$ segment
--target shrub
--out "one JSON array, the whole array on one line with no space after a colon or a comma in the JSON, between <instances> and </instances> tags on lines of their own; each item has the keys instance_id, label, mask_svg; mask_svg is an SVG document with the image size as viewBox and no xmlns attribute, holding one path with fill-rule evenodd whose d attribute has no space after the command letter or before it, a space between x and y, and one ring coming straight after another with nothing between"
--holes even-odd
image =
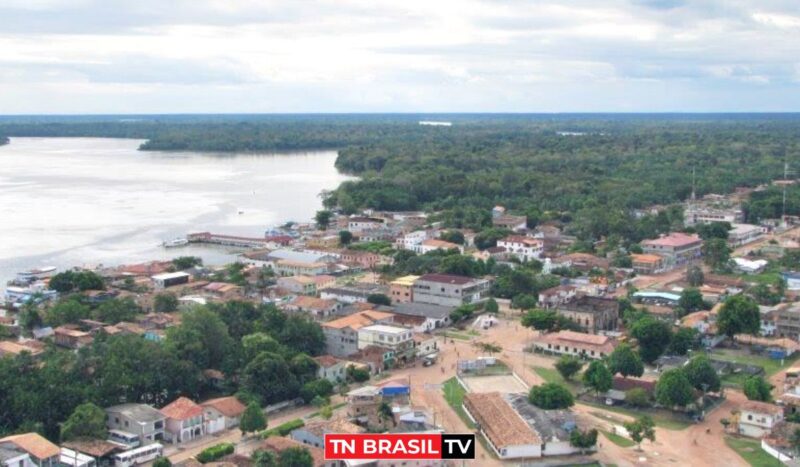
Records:
<instances>
[{"instance_id":1,"label":"shrub","mask_svg":"<svg viewBox=\"0 0 800 467\"><path fill-rule=\"evenodd\" d=\"M259 434L262 438L266 438L270 436L286 436L296 429L300 428L304 426L304 421L301 419L296 419L286 422L274 428L263 431Z\"/></svg>"},{"instance_id":2,"label":"shrub","mask_svg":"<svg viewBox=\"0 0 800 467\"><path fill-rule=\"evenodd\" d=\"M196 458L201 463L206 463L215 461L234 452L234 443L221 443L205 449L198 454Z\"/></svg>"}]
</instances>

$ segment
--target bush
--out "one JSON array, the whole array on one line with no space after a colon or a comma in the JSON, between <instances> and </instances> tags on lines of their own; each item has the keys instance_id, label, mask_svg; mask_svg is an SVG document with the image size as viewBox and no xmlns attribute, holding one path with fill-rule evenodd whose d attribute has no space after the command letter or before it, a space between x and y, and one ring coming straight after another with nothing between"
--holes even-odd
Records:
<instances>
[{"instance_id":1,"label":"bush","mask_svg":"<svg viewBox=\"0 0 800 467\"><path fill-rule=\"evenodd\" d=\"M262 438L266 438L270 436L286 436L296 429L300 428L304 426L304 421L301 419L295 419L288 422L282 424L274 428L263 431L259 434Z\"/></svg>"},{"instance_id":2,"label":"bush","mask_svg":"<svg viewBox=\"0 0 800 467\"><path fill-rule=\"evenodd\" d=\"M651 405L649 396L646 390L642 388L632 388L625 393L625 402L630 405L636 407L647 407Z\"/></svg>"},{"instance_id":3,"label":"bush","mask_svg":"<svg viewBox=\"0 0 800 467\"><path fill-rule=\"evenodd\" d=\"M346 376L348 381L363 382L369 380L370 376L369 370L362 368L357 368L352 365L347 367Z\"/></svg>"},{"instance_id":4,"label":"bush","mask_svg":"<svg viewBox=\"0 0 800 467\"><path fill-rule=\"evenodd\" d=\"M546 383L542 385L532 387L529 393L528 400L534 405L545 410L558 409L563 409L571 407L574 403L574 397L566 388L556 383Z\"/></svg>"},{"instance_id":5,"label":"bush","mask_svg":"<svg viewBox=\"0 0 800 467\"><path fill-rule=\"evenodd\" d=\"M325 399L326 398L333 394L333 386L331 382L326 379L318 379L316 380L310 381L304 384L300 391L300 397L305 401L303 402L308 403L318 397Z\"/></svg>"},{"instance_id":6,"label":"bush","mask_svg":"<svg viewBox=\"0 0 800 467\"><path fill-rule=\"evenodd\" d=\"M221 443L205 449L198 454L196 458L200 463L206 463L215 461L225 456L234 453L234 443Z\"/></svg>"}]
</instances>

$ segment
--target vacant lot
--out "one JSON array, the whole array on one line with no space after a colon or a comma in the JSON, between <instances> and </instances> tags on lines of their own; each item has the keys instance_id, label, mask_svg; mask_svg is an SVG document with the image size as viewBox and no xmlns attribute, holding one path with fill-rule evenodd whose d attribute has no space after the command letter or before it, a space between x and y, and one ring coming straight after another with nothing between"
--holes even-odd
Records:
<instances>
[{"instance_id":1,"label":"vacant lot","mask_svg":"<svg viewBox=\"0 0 800 467\"><path fill-rule=\"evenodd\" d=\"M528 388L516 378L512 375L506 374L504 375L482 376L468 376L462 375L462 379L467 386L470 392L481 393L492 392L497 391L503 393L528 393Z\"/></svg>"}]
</instances>

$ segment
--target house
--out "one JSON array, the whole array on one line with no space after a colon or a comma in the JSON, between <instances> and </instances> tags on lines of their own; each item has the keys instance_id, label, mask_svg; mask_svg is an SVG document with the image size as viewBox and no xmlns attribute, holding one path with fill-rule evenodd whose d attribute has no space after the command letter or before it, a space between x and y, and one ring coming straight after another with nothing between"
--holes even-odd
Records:
<instances>
[{"instance_id":1,"label":"house","mask_svg":"<svg viewBox=\"0 0 800 467\"><path fill-rule=\"evenodd\" d=\"M732 229L728 231L728 243L731 248L735 248L757 241L764 235L765 231L763 227L757 225L736 223L732 225Z\"/></svg>"},{"instance_id":2,"label":"house","mask_svg":"<svg viewBox=\"0 0 800 467\"><path fill-rule=\"evenodd\" d=\"M310 276L315 283L317 292L318 292L326 288L334 286L336 283L336 277L331 275L322 274L314 276Z\"/></svg>"},{"instance_id":3,"label":"house","mask_svg":"<svg viewBox=\"0 0 800 467\"><path fill-rule=\"evenodd\" d=\"M504 248L507 254L515 257L521 261L525 261L538 260L541 256L544 250L544 245L541 240L530 237L516 235L512 235L497 241L497 247Z\"/></svg>"},{"instance_id":4,"label":"house","mask_svg":"<svg viewBox=\"0 0 800 467\"><path fill-rule=\"evenodd\" d=\"M166 418L160 411L146 404L128 403L109 407L105 409L107 415L106 422L109 432L118 431L138 437L139 445L144 445L165 439L165 430ZM111 436L112 441L117 441Z\"/></svg>"},{"instance_id":5,"label":"house","mask_svg":"<svg viewBox=\"0 0 800 467\"><path fill-rule=\"evenodd\" d=\"M434 251L440 250L447 251L452 250L456 250L463 254L463 246L450 242L442 240L436 239L426 239L421 242L415 250L417 252L420 254L425 254Z\"/></svg>"},{"instance_id":6,"label":"house","mask_svg":"<svg viewBox=\"0 0 800 467\"><path fill-rule=\"evenodd\" d=\"M545 308L553 308L571 301L576 298L577 292L577 287L570 285L561 285L559 286L553 287L543 290L539 294L538 299L539 305Z\"/></svg>"},{"instance_id":7,"label":"house","mask_svg":"<svg viewBox=\"0 0 800 467\"><path fill-rule=\"evenodd\" d=\"M586 253L570 253L552 258L550 264L550 270L545 270L542 272L549 273L552 269L563 268L572 268L584 272L588 272L594 269L607 270L610 265L610 260Z\"/></svg>"},{"instance_id":8,"label":"house","mask_svg":"<svg viewBox=\"0 0 800 467\"><path fill-rule=\"evenodd\" d=\"M235 396L228 396L205 401L200 404L203 409L203 418L205 425L205 433L211 434L238 426L242 415L246 407Z\"/></svg>"},{"instance_id":9,"label":"house","mask_svg":"<svg viewBox=\"0 0 800 467\"><path fill-rule=\"evenodd\" d=\"M90 457L94 461L95 465L104 466L112 466L114 461L113 456L118 453L127 450L118 443L97 439L76 439L68 441L62 443L62 456L70 454L64 452L65 448L77 453Z\"/></svg>"},{"instance_id":10,"label":"house","mask_svg":"<svg viewBox=\"0 0 800 467\"><path fill-rule=\"evenodd\" d=\"M647 275L655 274L662 271L664 268L664 259L662 256L654 254L631 254L632 266L635 273Z\"/></svg>"},{"instance_id":11,"label":"house","mask_svg":"<svg viewBox=\"0 0 800 467\"><path fill-rule=\"evenodd\" d=\"M25 352L29 353L32 357L36 357L40 355L44 352L44 345L37 341L26 341L22 342L16 341L0 341L0 357L7 356L17 356Z\"/></svg>"},{"instance_id":12,"label":"house","mask_svg":"<svg viewBox=\"0 0 800 467\"><path fill-rule=\"evenodd\" d=\"M744 221L744 212L739 206L721 207L706 206L702 204L698 204L690 203L686 208L684 212L684 225L688 227L698 224L704 224L716 222L727 222L731 224Z\"/></svg>"},{"instance_id":13,"label":"house","mask_svg":"<svg viewBox=\"0 0 800 467\"><path fill-rule=\"evenodd\" d=\"M463 407L469 417L479 428L481 433L497 456L502 460L520 458L535 458L542 457L542 448L543 440L538 435L526 422L506 401L497 391L489 393L468 393L463 396Z\"/></svg>"},{"instance_id":14,"label":"house","mask_svg":"<svg viewBox=\"0 0 800 467\"><path fill-rule=\"evenodd\" d=\"M413 288L414 282L421 276L412 275L408 275L396 279L389 284L389 295L393 304L402 303L408 303L413 301Z\"/></svg>"},{"instance_id":15,"label":"house","mask_svg":"<svg viewBox=\"0 0 800 467\"><path fill-rule=\"evenodd\" d=\"M362 327L358 330L358 348L362 349L369 346L379 346L393 350L397 358L404 362L413 357L413 352L414 346L412 336L412 332L410 329L388 324L375 324Z\"/></svg>"},{"instance_id":16,"label":"house","mask_svg":"<svg viewBox=\"0 0 800 467\"><path fill-rule=\"evenodd\" d=\"M318 235L307 238L305 242L306 246L310 248L337 248L340 244L340 239L339 235Z\"/></svg>"},{"instance_id":17,"label":"house","mask_svg":"<svg viewBox=\"0 0 800 467\"><path fill-rule=\"evenodd\" d=\"M277 286L295 294L314 295L317 293L317 285L312 276L298 275L300 276L291 276L281 277L277 279Z\"/></svg>"},{"instance_id":18,"label":"house","mask_svg":"<svg viewBox=\"0 0 800 467\"><path fill-rule=\"evenodd\" d=\"M151 278L156 289L165 289L173 286L185 284L189 282L191 275L185 272L173 272L171 273L165 273L152 276Z\"/></svg>"},{"instance_id":19,"label":"house","mask_svg":"<svg viewBox=\"0 0 800 467\"><path fill-rule=\"evenodd\" d=\"M768 261L764 259L752 260L745 258L740 257L736 257L732 259L735 265L736 269L742 272L749 274L753 274L760 273L768 265Z\"/></svg>"},{"instance_id":20,"label":"house","mask_svg":"<svg viewBox=\"0 0 800 467\"><path fill-rule=\"evenodd\" d=\"M364 428L349 421L342 419L332 419L330 420L322 420L311 422L298 429L293 430L290 435L293 440L297 441L309 446L313 446L317 448L324 448L324 438L326 434L357 434L367 432Z\"/></svg>"},{"instance_id":21,"label":"house","mask_svg":"<svg viewBox=\"0 0 800 467\"><path fill-rule=\"evenodd\" d=\"M360 364L364 368L369 370L372 375L377 375L383 372L383 370L393 368L395 361L395 354L392 349L375 345L371 345L361 349L349 357L349 362Z\"/></svg>"},{"instance_id":22,"label":"house","mask_svg":"<svg viewBox=\"0 0 800 467\"><path fill-rule=\"evenodd\" d=\"M321 299L331 299L350 304L361 302L366 303L369 296L375 294L387 294L388 288L384 286L376 284L367 284L362 283L354 285L346 286L329 287L319 291Z\"/></svg>"},{"instance_id":23,"label":"house","mask_svg":"<svg viewBox=\"0 0 800 467\"><path fill-rule=\"evenodd\" d=\"M435 354L439 351L438 342L436 336L429 334L415 332L412 337L414 342L415 352L417 357L423 357Z\"/></svg>"},{"instance_id":24,"label":"house","mask_svg":"<svg viewBox=\"0 0 800 467\"><path fill-rule=\"evenodd\" d=\"M790 271L792 272L782 272L781 276L784 280L786 282L786 286L787 290L796 291L800 290L800 272Z\"/></svg>"},{"instance_id":25,"label":"house","mask_svg":"<svg viewBox=\"0 0 800 467\"><path fill-rule=\"evenodd\" d=\"M678 232L673 232L656 239L645 240L641 242L641 246L644 253L658 255L664 257L664 266L667 268L673 268L682 265L700 258L703 241L698 235L690 235Z\"/></svg>"},{"instance_id":26,"label":"house","mask_svg":"<svg viewBox=\"0 0 800 467\"><path fill-rule=\"evenodd\" d=\"M245 253L241 258L248 263L263 267L269 267L275 270L278 262L282 260L303 264L320 263L335 263L338 259L338 254L326 251L303 250L279 249L271 251L260 251Z\"/></svg>"},{"instance_id":27,"label":"house","mask_svg":"<svg viewBox=\"0 0 800 467\"><path fill-rule=\"evenodd\" d=\"M561 456L581 453L580 449L572 446L570 442L570 435L572 431L578 428L577 420L573 412L569 410L543 410L530 403L526 394L516 393L502 394L503 398L537 435L542 440L541 451L541 456ZM587 452L595 449L589 448Z\"/></svg>"},{"instance_id":28,"label":"house","mask_svg":"<svg viewBox=\"0 0 800 467\"><path fill-rule=\"evenodd\" d=\"M93 338L90 333L82 331L66 326L60 326L54 329L54 342L59 346L71 349L78 349L91 344L93 342Z\"/></svg>"},{"instance_id":29,"label":"house","mask_svg":"<svg viewBox=\"0 0 800 467\"><path fill-rule=\"evenodd\" d=\"M381 255L367 251L351 250L345 250L340 253L340 261L344 263L354 263L364 269L371 269L380 264L381 264L387 260Z\"/></svg>"},{"instance_id":30,"label":"house","mask_svg":"<svg viewBox=\"0 0 800 467\"><path fill-rule=\"evenodd\" d=\"M504 215L500 215L492 218L492 223L494 227L505 228L515 232L524 231L527 227L527 216Z\"/></svg>"},{"instance_id":31,"label":"house","mask_svg":"<svg viewBox=\"0 0 800 467\"><path fill-rule=\"evenodd\" d=\"M415 281L413 287L413 303L425 303L435 305L455 307L467 304L476 303L487 299L491 283L486 279L470 278L470 277L446 274L425 274Z\"/></svg>"},{"instance_id":32,"label":"house","mask_svg":"<svg viewBox=\"0 0 800 467\"><path fill-rule=\"evenodd\" d=\"M329 271L329 263L321 262L312 262L294 261L286 259L279 259L274 264L273 269L276 274L282 276L308 275L310 276L324 274Z\"/></svg>"},{"instance_id":33,"label":"house","mask_svg":"<svg viewBox=\"0 0 800 467\"><path fill-rule=\"evenodd\" d=\"M776 327L776 331L775 334L780 337L791 338L789 339L800 340L800 305L790 305L777 310L775 311L776 319L775 323Z\"/></svg>"},{"instance_id":34,"label":"house","mask_svg":"<svg viewBox=\"0 0 800 467\"><path fill-rule=\"evenodd\" d=\"M534 344L535 349L548 353L552 353L562 355L571 355L594 359L600 359L612 353L617 344L616 340L610 337L602 335L594 335L571 331L558 331L560 332L546 334L540 337Z\"/></svg>"},{"instance_id":35,"label":"house","mask_svg":"<svg viewBox=\"0 0 800 467\"><path fill-rule=\"evenodd\" d=\"M773 404L759 401L746 401L739 407L738 428L738 433L741 435L756 438L761 438L771 432L774 427L784 420L784 415L783 408Z\"/></svg>"},{"instance_id":36,"label":"house","mask_svg":"<svg viewBox=\"0 0 800 467\"><path fill-rule=\"evenodd\" d=\"M323 355L313 358L319 366L317 373L317 377L321 379L326 379L334 384L338 384L346 379L347 362L339 359L331 355Z\"/></svg>"},{"instance_id":37,"label":"house","mask_svg":"<svg viewBox=\"0 0 800 467\"><path fill-rule=\"evenodd\" d=\"M346 396L346 412L349 419L374 426L379 424L378 410L383 400L381 389L375 386L368 385L349 391Z\"/></svg>"},{"instance_id":38,"label":"house","mask_svg":"<svg viewBox=\"0 0 800 467\"><path fill-rule=\"evenodd\" d=\"M588 296L584 296L562 304L556 307L556 312L574 322L590 333L595 334L601 331L616 331L619 323L619 302L613 298L607 298Z\"/></svg>"},{"instance_id":39,"label":"house","mask_svg":"<svg viewBox=\"0 0 800 467\"><path fill-rule=\"evenodd\" d=\"M326 349L328 354L339 357L346 357L355 353L359 350L359 330L364 327L376 324L390 324L393 320L393 314L385 312L371 310L363 311L328 322L322 323L322 327L326 340Z\"/></svg>"},{"instance_id":40,"label":"house","mask_svg":"<svg viewBox=\"0 0 800 467\"><path fill-rule=\"evenodd\" d=\"M384 219L369 217L355 216L349 218L347 222L347 230L353 233L359 233L365 230L376 229L383 227L385 222Z\"/></svg>"},{"instance_id":41,"label":"house","mask_svg":"<svg viewBox=\"0 0 800 467\"><path fill-rule=\"evenodd\" d=\"M24 433L0 438L0 460L2 460L3 464L12 467L60 467L60 448L37 433Z\"/></svg>"},{"instance_id":42,"label":"house","mask_svg":"<svg viewBox=\"0 0 800 467\"><path fill-rule=\"evenodd\" d=\"M403 317L408 317L423 318L422 322L413 326L414 330L420 332L430 331L448 326L451 322L450 315L454 308L452 307L427 304L414 302L415 303L401 303L396 305L392 308L392 312L396 315L395 321L402 321Z\"/></svg>"},{"instance_id":43,"label":"house","mask_svg":"<svg viewBox=\"0 0 800 467\"><path fill-rule=\"evenodd\" d=\"M294 312L308 313L318 320L326 319L336 314L342 309L343 305L335 300L329 300L306 296L298 296L293 299L283 307L284 310Z\"/></svg>"},{"instance_id":44,"label":"house","mask_svg":"<svg viewBox=\"0 0 800 467\"><path fill-rule=\"evenodd\" d=\"M395 241L395 248L399 249L403 249L419 253L421 243L426 240L433 237L433 233L425 230L417 230L398 237Z\"/></svg>"},{"instance_id":45,"label":"house","mask_svg":"<svg viewBox=\"0 0 800 467\"><path fill-rule=\"evenodd\" d=\"M165 436L167 440L173 443L181 443L193 440L205 436L204 413L203 407L185 397L180 397L160 410L166 419L166 429Z\"/></svg>"}]
</instances>

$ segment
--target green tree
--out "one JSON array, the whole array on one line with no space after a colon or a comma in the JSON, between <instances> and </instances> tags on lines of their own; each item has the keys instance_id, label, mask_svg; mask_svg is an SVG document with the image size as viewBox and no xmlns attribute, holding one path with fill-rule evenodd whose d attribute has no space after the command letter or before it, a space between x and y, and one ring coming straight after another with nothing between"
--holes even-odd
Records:
<instances>
[{"instance_id":1,"label":"green tree","mask_svg":"<svg viewBox=\"0 0 800 467\"><path fill-rule=\"evenodd\" d=\"M583 366L583 362L576 357L563 354L555 364L556 369L565 380L569 380L580 371Z\"/></svg>"},{"instance_id":2,"label":"green tree","mask_svg":"<svg viewBox=\"0 0 800 467\"><path fill-rule=\"evenodd\" d=\"M263 404L271 404L295 397L300 388L297 380L284 359L278 355L264 352L260 354L246 365L242 373L242 386L251 393L259 396Z\"/></svg>"},{"instance_id":3,"label":"green tree","mask_svg":"<svg viewBox=\"0 0 800 467\"><path fill-rule=\"evenodd\" d=\"M379 405L378 410L378 417L381 421L385 427L387 421L392 421L393 426L397 425L396 424L391 406L385 401Z\"/></svg>"},{"instance_id":4,"label":"green tree","mask_svg":"<svg viewBox=\"0 0 800 467\"><path fill-rule=\"evenodd\" d=\"M692 358L683 368L689 380L693 387L704 392L718 392L721 387L721 381L716 371L711 364L709 359L703 355L699 355Z\"/></svg>"},{"instance_id":5,"label":"green tree","mask_svg":"<svg viewBox=\"0 0 800 467\"><path fill-rule=\"evenodd\" d=\"M132 297L126 297L122 298L114 298L103 303L94 310L92 312L94 319L111 324L115 324L124 321L133 321L138 313L139 315L142 310Z\"/></svg>"},{"instance_id":6,"label":"green tree","mask_svg":"<svg viewBox=\"0 0 800 467\"><path fill-rule=\"evenodd\" d=\"M720 270L727 266L730 256L731 251L725 239L717 238L705 240L702 249L704 262L710 267L715 270Z\"/></svg>"},{"instance_id":7,"label":"green tree","mask_svg":"<svg viewBox=\"0 0 800 467\"><path fill-rule=\"evenodd\" d=\"M333 409L330 404L327 404L320 408L319 413L322 418L327 420L332 418L333 414Z\"/></svg>"},{"instance_id":8,"label":"green tree","mask_svg":"<svg viewBox=\"0 0 800 467\"><path fill-rule=\"evenodd\" d=\"M269 352L278 354L282 354L284 350L283 346L271 336L265 333L259 332L247 335L242 338L242 346L245 358L248 362L255 358L259 354L263 352Z\"/></svg>"},{"instance_id":9,"label":"green tree","mask_svg":"<svg viewBox=\"0 0 800 467\"><path fill-rule=\"evenodd\" d=\"M275 454L271 451L260 449L252 453L252 458L254 467L278 467L278 460Z\"/></svg>"},{"instance_id":10,"label":"green tree","mask_svg":"<svg viewBox=\"0 0 800 467\"><path fill-rule=\"evenodd\" d=\"M161 456L161 457L156 458L153 462L153 467L171 467L172 463L168 457Z\"/></svg>"},{"instance_id":11,"label":"green tree","mask_svg":"<svg viewBox=\"0 0 800 467\"><path fill-rule=\"evenodd\" d=\"M107 435L106 420L106 415L103 409L92 403L85 403L76 407L74 411L61 427L61 441L67 441L80 438L105 439Z\"/></svg>"},{"instance_id":12,"label":"green tree","mask_svg":"<svg viewBox=\"0 0 800 467\"><path fill-rule=\"evenodd\" d=\"M694 390L685 372L681 369L671 369L662 373L656 385L655 396L659 404L669 407L680 406L685 406L692 402L694 398Z\"/></svg>"},{"instance_id":13,"label":"green tree","mask_svg":"<svg viewBox=\"0 0 800 467\"><path fill-rule=\"evenodd\" d=\"M720 309L717 319L717 325L719 333L732 337L736 334L743 333L756 335L760 330L760 313L757 303L750 297L740 294L728 298Z\"/></svg>"},{"instance_id":14,"label":"green tree","mask_svg":"<svg viewBox=\"0 0 800 467\"><path fill-rule=\"evenodd\" d=\"M326 230L328 227L333 216L332 212L328 210L318 210L315 215L315 219L317 226L320 230Z\"/></svg>"},{"instance_id":15,"label":"green tree","mask_svg":"<svg viewBox=\"0 0 800 467\"><path fill-rule=\"evenodd\" d=\"M460 231L454 230L450 230L441 233L439 238L444 241L450 242L459 245L464 245L465 241L464 234Z\"/></svg>"},{"instance_id":16,"label":"green tree","mask_svg":"<svg viewBox=\"0 0 800 467\"><path fill-rule=\"evenodd\" d=\"M574 398L567 388L556 383L546 383L542 385L532 387L529 392L528 399L530 403L538 407L546 410L559 409L565 409L574 405Z\"/></svg>"},{"instance_id":17,"label":"green tree","mask_svg":"<svg viewBox=\"0 0 800 467\"><path fill-rule=\"evenodd\" d=\"M325 348L325 338L320 324L305 316L299 315L293 315L286 318L278 337L279 342L291 349L297 352L302 352L314 356L321 355Z\"/></svg>"},{"instance_id":18,"label":"green tree","mask_svg":"<svg viewBox=\"0 0 800 467\"><path fill-rule=\"evenodd\" d=\"M701 310L706 309L706 306L701 293L697 288L686 288L681 293L677 306L677 310L678 317Z\"/></svg>"},{"instance_id":19,"label":"green tree","mask_svg":"<svg viewBox=\"0 0 800 467\"><path fill-rule=\"evenodd\" d=\"M194 256L181 256L173 259L172 262L174 267L178 270L184 270L203 265L203 261L202 258Z\"/></svg>"},{"instance_id":20,"label":"green tree","mask_svg":"<svg viewBox=\"0 0 800 467\"><path fill-rule=\"evenodd\" d=\"M639 346L639 352L643 361L651 363L661 356L670 343L672 336L670 327L665 323L649 316L638 320L631 326L631 335L636 338Z\"/></svg>"},{"instance_id":21,"label":"green tree","mask_svg":"<svg viewBox=\"0 0 800 467\"><path fill-rule=\"evenodd\" d=\"M79 299L73 296L57 303L48 310L45 319L48 324L52 326L58 326L70 323L76 323L81 320L89 318L91 314L90 308L79 301Z\"/></svg>"},{"instance_id":22,"label":"green tree","mask_svg":"<svg viewBox=\"0 0 800 467\"><path fill-rule=\"evenodd\" d=\"M613 382L613 375L602 361L592 361L589 366L584 372L583 377L583 383L588 387L594 390L596 394L603 393L611 389Z\"/></svg>"},{"instance_id":23,"label":"green tree","mask_svg":"<svg viewBox=\"0 0 800 467\"><path fill-rule=\"evenodd\" d=\"M370 373L367 369L363 368L358 368L353 365L348 365L346 372L346 377L347 381L352 382L364 382L370 379Z\"/></svg>"},{"instance_id":24,"label":"green tree","mask_svg":"<svg viewBox=\"0 0 800 467\"><path fill-rule=\"evenodd\" d=\"M746 397L750 400L752 400L768 402L772 400L772 396L771 392L774 387L761 376L749 376L744 382L743 387L743 391Z\"/></svg>"},{"instance_id":25,"label":"green tree","mask_svg":"<svg viewBox=\"0 0 800 467\"><path fill-rule=\"evenodd\" d=\"M278 467L313 467L314 463L313 458L308 449L301 447L290 447L280 452L278 456Z\"/></svg>"},{"instance_id":26,"label":"green tree","mask_svg":"<svg viewBox=\"0 0 800 467\"><path fill-rule=\"evenodd\" d=\"M352 241L353 239L353 235L350 231L346 230L341 230L338 235L339 235L339 241L340 245L345 246L349 245Z\"/></svg>"},{"instance_id":27,"label":"green tree","mask_svg":"<svg viewBox=\"0 0 800 467\"><path fill-rule=\"evenodd\" d=\"M485 304L484 309L487 313L496 314L499 312L499 306L497 302L494 298L489 298Z\"/></svg>"},{"instance_id":28,"label":"green tree","mask_svg":"<svg viewBox=\"0 0 800 467\"><path fill-rule=\"evenodd\" d=\"M612 374L621 374L623 377L634 376L638 377L643 375L644 369L641 359L637 353L627 344L619 344L610 355L608 361L608 367Z\"/></svg>"},{"instance_id":29,"label":"green tree","mask_svg":"<svg viewBox=\"0 0 800 467\"><path fill-rule=\"evenodd\" d=\"M242 414L239 427L243 435L256 432L261 431L267 428L267 420L265 415L259 404L255 402L250 402L246 407L245 411Z\"/></svg>"},{"instance_id":30,"label":"green tree","mask_svg":"<svg viewBox=\"0 0 800 467\"><path fill-rule=\"evenodd\" d=\"M317 379L317 373L320 366L318 362L308 355L304 353L298 353L292 357L289 363L291 370L301 384ZM332 391L327 391L326 395L330 394ZM331 384L327 380L323 380L328 384ZM321 385L326 383L317 383Z\"/></svg>"},{"instance_id":31,"label":"green tree","mask_svg":"<svg viewBox=\"0 0 800 467\"><path fill-rule=\"evenodd\" d=\"M698 287L704 284L704 274L702 270L699 266L694 265L689 267L687 271L687 281L691 287Z\"/></svg>"},{"instance_id":32,"label":"green tree","mask_svg":"<svg viewBox=\"0 0 800 467\"><path fill-rule=\"evenodd\" d=\"M570 445L579 449L580 449L582 455L586 449L592 449L597 443L598 431L595 429L585 431L575 428L570 434Z\"/></svg>"},{"instance_id":33,"label":"green tree","mask_svg":"<svg viewBox=\"0 0 800 467\"><path fill-rule=\"evenodd\" d=\"M387 295L380 293L372 293L374 294L369 294L367 298L367 302L371 304L378 305L391 306L391 299Z\"/></svg>"},{"instance_id":34,"label":"green tree","mask_svg":"<svg viewBox=\"0 0 800 467\"><path fill-rule=\"evenodd\" d=\"M727 240L729 236L729 232L732 227L730 223L726 222L712 222L705 224L701 224L696 227L698 234L703 240L716 239L720 239Z\"/></svg>"},{"instance_id":35,"label":"green tree","mask_svg":"<svg viewBox=\"0 0 800 467\"><path fill-rule=\"evenodd\" d=\"M641 451L641 442L645 439L655 442L655 434L654 423L651 417L646 415L636 420L623 423L623 425L633 441L637 444L637 449Z\"/></svg>"},{"instance_id":36,"label":"green tree","mask_svg":"<svg viewBox=\"0 0 800 467\"><path fill-rule=\"evenodd\" d=\"M668 354L673 355L683 355L687 354L688 350L692 348L696 345L698 332L693 328L686 328L682 327L674 333L667 349Z\"/></svg>"},{"instance_id":37,"label":"green tree","mask_svg":"<svg viewBox=\"0 0 800 467\"><path fill-rule=\"evenodd\" d=\"M155 312L164 313L176 311L178 306L178 299L174 294L165 292L163 293L155 294L153 301L153 308Z\"/></svg>"},{"instance_id":38,"label":"green tree","mask_svg":"<svg viewBox=\"0 0 800 467\"><path fill-rule=\"evenodd\" d=\"M630 405L634 407L641 408L647 407L651 405L650 398L646 390L642 388L637 387L626 391L625 396L625 402Z\"/></svg>"},{"instance_id":39,"label":"green tree","mask_svg":"<svg viewBox=\"0 0 800 467\"><path fill-rule=\"evenodd\" d=\"M556 313L550 310L535 309L528 311L521 319L522 326L530 327L534 329L548 331L554 329L558 321Z\"/></svg>"},{"instance_id":40,"label":"green tree","mask_svg":"<svg viewBox=\"0 0 800 467\"><path fill-rule=\"evenodd\" d=\"M224 369L234 349L234 343L229 334L227 327L218 314L211 311L207 308L201 306L190 309L183 313L180 325L168 328L165 343L165 347L180 359L191 362L199 369Z\"/></svg>"}]
</instances>

